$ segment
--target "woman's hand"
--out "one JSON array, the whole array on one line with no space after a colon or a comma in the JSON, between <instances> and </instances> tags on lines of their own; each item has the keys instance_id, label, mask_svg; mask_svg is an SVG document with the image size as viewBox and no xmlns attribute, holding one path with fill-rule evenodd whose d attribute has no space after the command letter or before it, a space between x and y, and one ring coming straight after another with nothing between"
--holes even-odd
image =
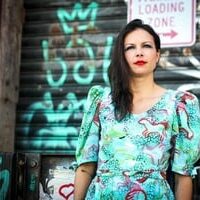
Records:
<instances>
[{"instance_id":1,"label":"woman's hand","mask_svg":"<svg viewBox=\"0 0 200 200\"><path fill-rule=\"evenodd\" d=\"M87 190L90 184L96 173L96 163L92 162L90 163L85 163L79 166L76 171L75 175L74 188L74 200L84 200L87 192Z\"/></svg>"},{"instance_id":2,"label":"woman's hand","mask_svg":"<svg viewBox=\"0 0 200 200\"><path fill-rule=\"evenodd\" d=\"M175 177L175 192L176 200L192 200L192 189L193 191L192 183L193 185L192 181L192 178L190 176L186 176L178 174L176 174Z\"/></svg>"}]
</instances>

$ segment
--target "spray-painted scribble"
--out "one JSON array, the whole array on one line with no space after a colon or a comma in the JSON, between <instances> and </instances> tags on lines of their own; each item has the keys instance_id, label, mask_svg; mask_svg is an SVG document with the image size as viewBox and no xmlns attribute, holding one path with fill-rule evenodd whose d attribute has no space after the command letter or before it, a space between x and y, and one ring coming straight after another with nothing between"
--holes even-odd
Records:
<instances>
[{"instance_id":1,"label":"spray-painted scribble","mask_svg":"<svg viewBox=\"0 0 200 200\"><path fill-rule=\"evenodd\" d=\"M68 158L65 159L68 160L64 163L62 163L62 166L58 164L54 166L50 164L50 166L45 166L45 171L46 176L44 178L43 183L44 184L40 183L40 200L48 200L52 199L59 200L73 200L74 186L74 179L75 173L73 167L70 166L73 165L73 162L69 162ZM56 161L59 163L59 160ZM66 166L66 162L68 166ZM47 169L48 171L47 173L46 171Z\"/></svg>"},{"instance_id":2,"label":"spray-painted scribble","mask_svg":"<svg viewBox=\"0 0 200 200\"><path fill-rule=\"evenodd\" d=\"M39 130L35 133L36 135L41 136L44 134L55 135L53 136L63 135L67 136L68 133L73 133L77 136L77 132L76 128L67 126L67 123L70 117L72 117L76 119L78 113L79 113L86 108L84 108L85 104L85 98L78 101L75 93L68 93L63 101L55 108L53 101L52 96L50 92L46 92L48 93L45 93L43 98L41 102L36 102L29 106L28 110L30 110L28 113L23 115L23 121L26 121L27 123L31 123L32 119L36 113L37 112L42 112L42 113L45 117L46 118L48 123L54 123L55 127L43 128ZM29 133L30 127L26 127L25 129L24 127L24 132L27 136ZM64 127L60 126L64 124Z\"/></svg>"},{"instance_id":3,"label":"spray-painted scribble","mask_svg":"<svg viewBox=\"0 0 200 200\"><path fill-rule=\"evenodd\" d=\"M9 170L5 169L1 170L0 171L0 184L1 182L0 189L0 198L1 200L5 200L8 193L10 178L10 174ZM0 156L0 166L2 166L3 162L3 157Z\"/></svg>"},{"instance_id":4,"label":"spray-painted scribble","mask_svg":"<svg viewBox=\"0 0 200 200\"><path fill-rule=\"evenodd\" d=\"M81 3L77 3L74 5L74 9L72 10L71 14L69 13L63 8L58 9L57 14L58 17L60 21L62 27L65 34L72 34L77 32L84 31L84 32L88 30L96 28L95 27L95 23L97 15L97 13L99 5L95 2L91 2L87 8L88 9L83 9L83 7ZM83 25L79 25L75 27L72 27L67 23L76 19L80 19L78 20L83 21L87 22ZM90 18L89 24L86 20L88 18Z\"/></svg>"},{"instance_id":5,"label":"spray-painted scribble","mask_svg":"<svg viewBox=\"0 0 200 200\"><path fill-rule=\"evenodd\" d=\"M91 2L85 9L81 3L75 3L75 4L72 10L68 11L64 8L58 8L56 13L62 33L68 38L65 42L66 45L64 50L57 53L54 49L58 47L52 46L52 38L43 40L41 42L42 54L44 62L43 63L46 73L45 78L50 90L45 91L40 101L33 102L26 108L26 112L21 116L21 120L27 125L22 128L24 137L34 136L38 139L33 143L32 141L33 148L40 149L49 147L57 149L58 148L74 148L74 145L70 145L68 138L70 136L78 136L79 127L76 125L70 125L69 121L72 120L81 120L85 107L86 96L82 97L78 99L76 92L72 91L67 92L60 101L61 102L56 104L50 88L61 90L69 86L69 77L73 78L74 84L79 87L85 85L89 87L95 81L95 77L97 73L97 56L98 48L102 48L102 45L94 48L90 41L80 35L76 36L77 33L85 33L97 30L96 21L99 4L95 2ZM101 79L104 84L108 84L107 69L109 65L112 47L114 38L108 35L108 36L104 38L104 48L102 57L101 71ZM69 60L65 56L65 50L72 49L74 48L84 48L87 56L87 60L79 58L75 61L73 66L69 67ZM32 120L39 115L45 118L46 124L42 127L32 131ZM43 142L43 137L53 138ZM61 143L59 137L66 138ZM76 21L80 21L72 26L71 23ZM21 143L21 146L30 144L28 143ZM54 56L52 56L52 51L54 51ZM67 36L72 35L71 39Z\"/></svg>"}]
</instances>

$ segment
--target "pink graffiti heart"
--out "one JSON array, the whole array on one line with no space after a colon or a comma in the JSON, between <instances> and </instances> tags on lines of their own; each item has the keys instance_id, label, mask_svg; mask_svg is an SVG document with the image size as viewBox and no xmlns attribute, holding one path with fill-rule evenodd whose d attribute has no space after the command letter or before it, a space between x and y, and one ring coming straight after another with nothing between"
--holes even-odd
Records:
<instances>
[{"instance_id":1,"label":"pink graffiti heart","mask_svg":"<svg viewBox=\"0 0 200 200\"><path fill-rule=\"evenodd\" d=\"M74 191L74 184L70 183L71 184L66 184L61 186L59 189L59 194L63 197L64 197L65 200L69 200L69 197L73 195ZM64 194L66 193L62 190L67 190L66 189L71 191L67 194Z\"/></svg>"}]
</instances>

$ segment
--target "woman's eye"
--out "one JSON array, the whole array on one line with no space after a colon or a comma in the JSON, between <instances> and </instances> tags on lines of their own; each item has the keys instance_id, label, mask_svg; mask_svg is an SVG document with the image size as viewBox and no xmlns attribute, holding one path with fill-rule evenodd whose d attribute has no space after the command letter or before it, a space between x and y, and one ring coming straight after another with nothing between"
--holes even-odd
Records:
<instances>
[{"instance_id":1,"label":"woman's eye","mask_svg":"<svg viewBox=\"0 0 200 200\"><path fill-rule=\"evenodd\" d=\"M144 44L144 47L147 48L151 48L153 47L149 44Z\"/></svg>"},{"instance_id":2,"label":"woman's eye","mask_svg":"<svg viewBox=\"0 0 200 200\"><path fill-rule=\"evenodd\" d=\"M125 47L124 51L129 51L127 50L135 49L135 47L133 46L127 46L129 47Z\"/></svg>"}]
</instances>

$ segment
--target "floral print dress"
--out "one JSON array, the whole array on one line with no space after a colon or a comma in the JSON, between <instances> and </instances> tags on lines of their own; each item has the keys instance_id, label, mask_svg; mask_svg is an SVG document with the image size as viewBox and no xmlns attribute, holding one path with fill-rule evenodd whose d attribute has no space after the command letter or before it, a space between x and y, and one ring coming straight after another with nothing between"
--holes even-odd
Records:
<instances>
[{"instance_id":1,"label":"floral print dress","mask_svg":"<svg viewBox=\"0 0 200 200\"><path fill-rule=\"evenodd\" d=\"M140 114L129 114L120 122L115 119L114 114L114 107L112 103L109 87L93 86L88 93L87 104L87 108L83 118L76 151L77 164L80 165L87 162L97 162L97 172L89 187L86 198L88 200L174 200L174 195L166 179L166 171L169 165L170 159L172 171L183 175L187 175L191 176L194 168L194 163L200 158L200 116L198 100L196 96L188 92L184 92L168 89L162 96L157 103L148 110Z\"/></svg>"}]
</instances>

